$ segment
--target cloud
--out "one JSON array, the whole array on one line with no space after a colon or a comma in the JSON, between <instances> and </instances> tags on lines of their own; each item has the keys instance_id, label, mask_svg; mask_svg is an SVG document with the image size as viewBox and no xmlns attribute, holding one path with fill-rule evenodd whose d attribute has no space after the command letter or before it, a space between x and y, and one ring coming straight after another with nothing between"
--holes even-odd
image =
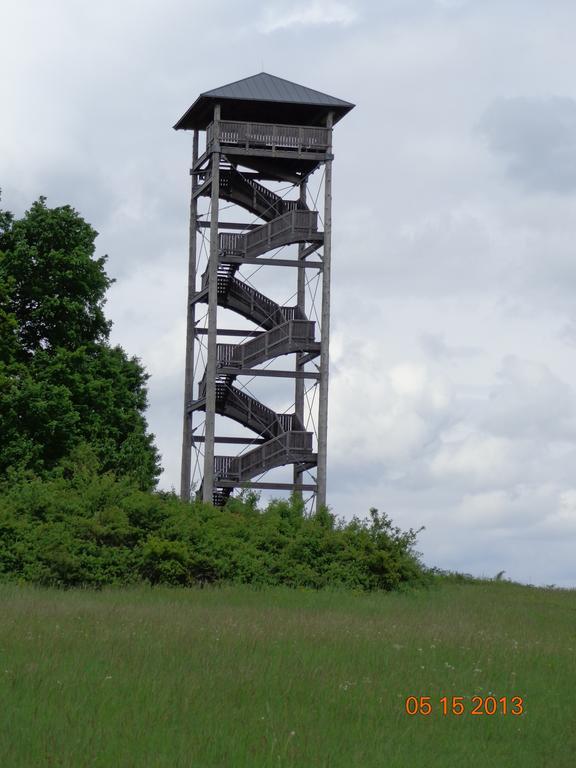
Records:
<instances>
[{"instance_id":1,"label":"cloud","mask_svg":"<svg viewBox=\"0 0 576 768\"><path fill-rule=\"evenodd\" d=\"M480 129L486 137L493 152L503 160L507 175L530 192L549 192L572 195L576 190L576 100L569 98L551 97L546 99L528 98L512 98L495 101L488 109L480 121Z\"/></svg>"},{"instance_id":2,"label":"cloud","mask_svg":"<svg viewBox=\"0 0 576 768\"><path fill-rule=\"evenodd\" d=\"M382 473L393 474L403 467L407 469L412 461L417 460L445 427L451 410L451 391L448 383L443 377L433 373L424 365L408 361L387 368L382 362L378 347L369 344L351 345L343 353L345 365L337 366L333 377L331 419L333 426L331 441L334 458L355 468L368 463L379 466Z\"/></svg>"},{"instance_id":3,"label":"cloud","mask_svg":"<svg viewBox=\"0 0 576 768\"><path fill-rule=\"evenodd\" d=\"M431 477L438 481L457 479L468 487L481 488L498 488L521 480L524 467L518 458L518 446L512 440L484 433L474 433L455 443L445 443L431 460L429 466Z\"/></svg>"},{"instance_id":4,"label":"cloud","mask_svg":"<svg viewBox=\"0 0 576 768\"><path fill-rule=\"evenodd\" d=\"M543 444L547 441L576 441L576 394L570 386L552 373L546 365L509 355L503 361L498 376L498 381L491 393L489 399L480 410L479 421L482 427L494 435L516 439L531 438L539 441Z\"/></svg>"},{"instance_id":5,"label":"cloud","mask_svg":"<svg viewBox=\"0 0 576 768\"><path fill-rule=\"evenodd\" d=\"M446 343L443 334L425 333L420 336L420 345L425 354L433 360L437 362L454 360L473 357L484 354L482 350L476 347L468 346L451 346Z\"/></svg>"},{"instance_id":6,"label":"cloud","mask_svg":"<svg viewBox=\"0 0 576 768\"><path fill-rule=\"evenodd\" d=\"M328 0L314 0L313 2L296 4L291 2L278 4L267 8L259 24L259 30L267 34L296 27L308 27L335 26L346 27L358 20L358 14L350 4Z\"/></svg>"}]
</instances>

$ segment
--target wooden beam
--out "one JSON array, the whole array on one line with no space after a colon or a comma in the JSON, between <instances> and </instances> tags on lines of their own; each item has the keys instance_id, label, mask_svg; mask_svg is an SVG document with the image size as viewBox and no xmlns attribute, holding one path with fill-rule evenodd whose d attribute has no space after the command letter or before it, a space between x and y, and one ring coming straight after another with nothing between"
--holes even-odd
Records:
<instances>
[{"instance_id":1,"label":"wooden beam","mask_svg":"<svg viewBox=\"0 0 576 768\"><path fill-rule=\"evenodd\" d=\"M231 437L222 436L214 438L214 444L234 444L243 445L262 444L268 441L266 439L258 438L252 438ZM200 436L196 437L192 436L192 443L205 443L205 436Z\"/></svg>"},{"instance_id":2,"label":"wooden beam","mask_svg":"<svg viewBox=\"0 0 576 768\"><path fill-rule=\"evenodd\" d=\"M190 304L192 305L197 303L197 302L201 301L207 297L209 289L207 288L200 291L192 293L190 299Z\"/></svg>"},{"instance_id":3,"label":"wooden beam","mask_svg":"<svg viewBox=\"0 0 576 768\"><path fill-rule=\"evenodd\" d=\"M294 413L303 425L304 421L305 381L303 378L296 378L294 383L295 391L295 406ZM304 270L299 270L297 276L297 306L306 317L306 276ZM307 247L305 243L298 244L298 260L304 260L308 254L319 248L319 244L313 244ZM303 371L305 367L305 360L307 356L305 353L298 353L295 357L295 371ZM300 185L299 190L299 201L306 208L307 188L307 181L303 180ZM293 471L293 483L297 485L302 483L302 471L294 464Z\"/></svg>"},{"instance_id":4,"label":"wooden beam","mask_svg":"<svg viewBox=\"0 0 576 768\"><path fill-rule=\"evenodd\" d=\"M228 336L251 337L258 337L262 335L266 331L262 331L239 329L217 329L217 336ZM195 332L198 335L204 335L208 333L208 330L205 328L197 328Z\"/></svg>"},{"instance_id":5,"label":"wooden beam","mask_svg":"<svg viewBox=\"0 0 576 768\"><path fill-rule=\"evenodd\" d=\"M253 224L235 223L225 222L219 221L218 225L220 230L221 229L242 230L240 231L256 229L262 226L261 224ZM210 228L210 222L208 221L198 221L198 228Z\"/></svg>"},{"instance_id":6,"label":"wooden beam","mask_svg":"<svg viewBox=\"0 0 576 768\"><path fill-rule=\"evenodd\" d=\"M195 199L204 194L205 191L210 188L212 181L211 177L207 178L199 187L197 187L193 193L193 198Z\"/></svg>"},{"instance_id":7,"label":"wooden beam","mask_svg":"<svg viewBox=\"0 0 576 768\"><path fill-rule=\"evenodd\" d=\"M313 268L323 270L323 263L318 261L301 260L273 259L258 257L229 256L221 254L219 258L220 263L254 264L259 265L294 267L300 269Z\"/></svg>"},{"instance_id":8,"label":"wooden beam","mask_svg":"<svg viewBox=\"0 0 576 768\"><path fill-rule=\"evenodd\" d=\"M219 239L218 230L219 197L220 185L220 155L218 151L213 151L211 155L211 209L210 246L208 266L208 326L206 380L206 402L204 468L202 485L203 501L209 502L213 501L214 479L214 448L215 426L216 394L217 340L216 332L217 324L218 297L217 292ZM221 114L220 103L215 103L214 108L214 127L215 147L218 147Z\"/></svg>"},{"instance_id":9,"label":"wooden beam","mask_svg":"<svg viewBox=\"0 0 576 768\"><path fill-rule=\"evenodd\" d=\"M324 268L322 277L321 332L320 374L318 413L318 440L317 479L318 489L316 497L316 510L326 505L327 483L327 437L328 415L329 359L330 328L331 274L332 203L332 144L333 112L329 112L326 123L330 143L327 149L327 160L325 165L324 188L324 237L323 260Z\"/></svg>"},{"instance_id":10,"label":"wooden beam","mask_svg":"<svg viewBox=\"0 0 576 768\"><path fill-rule=\"evenodd\" d=\"M218 151L227 156L231 155L238 156L260 157L274 159L285 159L315 161L324 162L327 158L327 152L310 152L294 150L262 149L251 147L229 146L218 146Z\"/></svg>"},{"instance_id":11,"label":"wooden beam","mask_svg":"<svg viewBox=\"0 0 576 768\"><path fill-rule=\"evenodd\" d=\"M216 482L218 487L229 488L251 488L267 490L283 490L290 491L294 490L298 491L311 491L315 492L317 489L317 485L307 484L277 483L257 482L240 482L224 480L220 480Z\"/></svg>"},{"instance_id":12,"label":"wooden beam","mask_svg":"<svg viewBox=\"0 0 576 768\"><path fill-rule=\"evenodd\" d=\"M267 377L290 378L298 378L320 380L320 373L317 372L305 371L260 369L223 367L218 369L218 373L225 375L246 376L256 377L261 376Z\"/></svg>"},{"instance_id":13,"label":"wooden beam","mask_svg":"<svg viewBox=\"0 0 576 768\"><path fill-rule=\"evenodd\" d=\"M190 497L191 475L191 444L190 440L193 427L191 413L187 410L187 405L193 395L194 369L195 356L194 352L195 304L193 300L195 289L197 266L197 237L196 232L197 216L196 177L192 175L191 184L188 255L188 294L185 359L184 403L181 459L180 496L183 501L189 501ZM193 135L192 160L193 166L197 162L199 137L197 129Z\"/></svg>"}]
</instances>

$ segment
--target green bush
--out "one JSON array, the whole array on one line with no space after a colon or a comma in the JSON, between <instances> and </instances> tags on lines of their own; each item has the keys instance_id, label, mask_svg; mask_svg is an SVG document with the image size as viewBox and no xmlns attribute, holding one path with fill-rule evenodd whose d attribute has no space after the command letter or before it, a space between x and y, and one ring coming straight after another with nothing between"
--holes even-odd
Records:
<instances>
[{"instance_id":1,"label":"green bush","mask_svg":"<svg viewBox=\"0 0 576 768\"><path fill-rule=\"evenodd\" d=\"M263 510L258 509L256 495L247 493L231 499L224 509L198 502L182 503L173 493L141 491L133 478L118 479L112 474L101 474L89 449L82 447L49 478L14 473L0 485L0 579L66 587L85 585L95 587L144 581L153 584L189 585L226 582L315 588L344 587L366 590L398 588L403 585L422 584L430 578L413 550L416 533L399 531L386 516L372 509L367 520L338 521L326 509L307 517L299 499L273 501Z\"/></svg>"}]
</instances>

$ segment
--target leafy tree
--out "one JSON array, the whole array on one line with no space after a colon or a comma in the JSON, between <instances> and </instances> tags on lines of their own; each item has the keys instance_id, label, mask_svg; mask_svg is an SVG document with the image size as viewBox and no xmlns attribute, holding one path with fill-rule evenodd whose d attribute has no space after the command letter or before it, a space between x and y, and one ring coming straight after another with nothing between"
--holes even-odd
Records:
<instances>
[{"instance_id":1,"label":"leafy tree","mask_svg":"<svg viewBox=\"0 0 576 768\"><path fill-rule=\"evenodd\" d=\"M122 348L108 344L111 324L104 316L105 293L112 282L104 270L106 257L94 258L96 233L71 206L48 208L43 197L20 219L0 210L0 477L15 469L28 469L39 475L56 470L76 446L90 444L102 470L132 476L143 490L153 488L160 470L158 455L144 417L147 404L146 382L148 377L137 359L128 357Z\"/></svg>"},{"instance_id":2,"label":"leafy tree","mask_svg":"<svg viewBox=\"0 0 576 768\"><path fill-rule=\"evenodd\" d=\"M0 273L11 282L8 309L17 320L19 341L24 352L32 354L38 350L62 347L73 349L85 343L101 342L108 339L111 323L106 321L103 310L106 291L113 282L106 274L104 268L106 257L94 258L94 241L98 233L69 206L51 209L46 206L45 198L39 198L19 221L10 214L4 213L0 226Z\"/></svg>"}]
</instances>

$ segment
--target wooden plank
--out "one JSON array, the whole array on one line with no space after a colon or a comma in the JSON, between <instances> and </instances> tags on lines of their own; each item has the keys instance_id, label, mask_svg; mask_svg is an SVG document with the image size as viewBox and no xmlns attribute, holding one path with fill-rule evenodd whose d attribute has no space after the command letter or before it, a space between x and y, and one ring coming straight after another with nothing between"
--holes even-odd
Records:
<instances>
[{"instance_id":1,"label":"wooden plank","mask_svg":"<svg viewBox=\"0 0 576 768\"><path fill-rule=\"evenodd\" d=\"M316 252L323 245L323 241L321 242L315 242L306 247L299 251L298 258L301 259L306 259L310 255Z\"/></svg>"},{"instance_id":2,"label":"wooden plank","mask_svg":"<svg viewBox=\"0 0 576 768\"><path fill-rule=\"evenodd\" d=\"M191 184L188 256L188 297L186 335L183 422L181 459L180 496L182 500L189 501L190 497L191 473L191 438L193 427L191 414L186 406L193 396L194 371L195 355L194 349L195 339L194 333L195 323L195 302L192 300L195 292L197 268L197 198L195 194L197 185L197 177L192 175ZM198 155L198 144L199 140L198 129L193 133L192 158L192 165L196 163Z\"/></svg>"},{"instance_id":3,"label":"wooden plank","mask_svg":"<svg viewBox=\"0 0 576 768\"><path fill-rule=\"evenodd\" d=\"M223 222L221 221L218 223L219 229L243 230L252 230L258 228L263 225L257 224L251 224L237 223ZM210 222L208 221L198 221L198 228L210 228Z\"/></svg>"},{"instance_id":4,"label":"wooden plank","mask_svg":"<svg viewBox=\"0 0 576 768\"><path fill-rule=\"evenodd\" d=\"M193 193L193 200L204 194L205 191L210 188L212 182L212 178L208 178L202 185L195 189Z\"/></svg>"},{"instance_id":5,"label":"wooden plank","mask_svg":"<svg viewBox=\"0 0 576 768\"><path fill-rule=\"evenodd\" d=\"M213 152L211 158L211 209L210 246L208 266L208 326L206 380L206 406L205 429L206 440L204 455L204 472L202 484L203 502L211 502L213 498L215 417L216 405L216 390L217 340L216 332L217 322L218 297L217 292L219 243L218 232L219 195L220 187L220 156L219 152ZM214 107L214 120L213 125L216 138L219 136L221 111L220 104L216 103Z\"/></svg>"},{"instance_id":6,"label":"wooden plank","mask_svg":"<svg viewBox=\"0 0 576 768\"><path fill-rule=\"evenodd\" d=\"M260 376L286 378L300 378L316 380L320 379L320 372L285 370L258 369L246 368L223 367L218 369L218 373L225 375L242 375L254 377Z\"/></svg>"},{"instance_id":7,"label":"wooden plank","mask_svg":"<svg viewBox=\"0 0 576 768\"><path fill-rule=\"evenodd\" d=\"M192 293L190 300L190 303L193 304L197 303L208 296L209 289L207 288L206 288L198 292Z\"/></svg>"},{"instance_id":8,"label":"wooden plank","mask_svg":"<svg viewBox=\"0 0 576 768\"><path fill-rule=\"evenodd\" d=\"M222 436L214 438L214 444L236 444L241 445L264 444L268 440L260 438L250 439L252 438L231 437ZM192 443L205 443L205 436L200 436L196 437L192 436Z\"/></svg>"},{"instance_id":9,"label":"wooden plank","mask_svg":"<svg viewBox=\"0 0 576 768\"><path fill-rule=\"evenodd\" d=\"M317 477L318 489L316 497L316 510L326 505L327 481L327 436L328 414L329 360L331 283L331 248L332 226L332 163L331 146L329 146L330 157L325 166L324 189L324 235L323 260L324 268L322 279L321 329L320 382L318 396L318 438ZM333 113L329 112L326 123L331 142L333 122Z\"/></svg>"},{"instance_id":10,"label":"wooden plank","mask_svg":"<svg viewBox=\"0 0 576 768\"><path fill-rule=\"evenodd\" d=\"M217 335L228 336L251 337L258 337L262 335L266 331L262 331L239 329L217 329ZM196 335L206 335L209 331L205 328L196 328Z\"/></svg>"},{"instance_id":11,"label":"wooden plank","mask_svg":"<svg viewBox=\"0 0 576 768\"><path fill-rule=\"evenodd\" d=\"M262 157L267 158L279 158L284 159L318 161L322 162L326 160L326 152L319 152L292 150L264 149L259 149L251 146L245 147L225 145L218 148L225 155Z\"/></svg>"},{"instance_id":12,"label":"wooden plank","mask_svg":"<svg viewBox=\"0 0 576 768\"><path fill-rule=\"evenodd\" d=\"M278 259L257 257L246 257L220 254L219 259L220 263L254 264L259 265L294 267L300 269L313 268L323 270L323 263L318 261Z\"/></svg>"},{"instance_id":13,"label":"wooden plank","mask_svg":"<svg viewBox=\"0 0 576 768\"><path fill-rule=\"evenodd\" d=\"M296 378L294 383L295 403L295 414L302 424L304 424L305 380L301 378ZM305 317L306 305L306 276L304 270L299 270L297 277L297 307ZM313 244L307 248L305 243L299 243L298 248L298 259L301 261L305 259L308 254L314 252L319 246L319 244ZM307 180L304 178L299 187L299 201L305 208L307 195ZM295 356L295 371L304 371L306 355L298 353ZM296 464L293 468L293 483L296 485L301 484L303 479L303 474Z\"/></svg>"},{"instance_id":14,"label":"wooden plank","mask_svg":"<svg viewBox=\"0 0 576 768\"><path fill-rule=\"evenodd\" d=\"M316 492L318 486L311 484L306 484L278 483L256 482L245 481L240 482L225 480L220 480L216 483L218 487L229 488L252 488L266 490L284 490L288 491L295 490Z\"/></svg>"}]
</instances>

